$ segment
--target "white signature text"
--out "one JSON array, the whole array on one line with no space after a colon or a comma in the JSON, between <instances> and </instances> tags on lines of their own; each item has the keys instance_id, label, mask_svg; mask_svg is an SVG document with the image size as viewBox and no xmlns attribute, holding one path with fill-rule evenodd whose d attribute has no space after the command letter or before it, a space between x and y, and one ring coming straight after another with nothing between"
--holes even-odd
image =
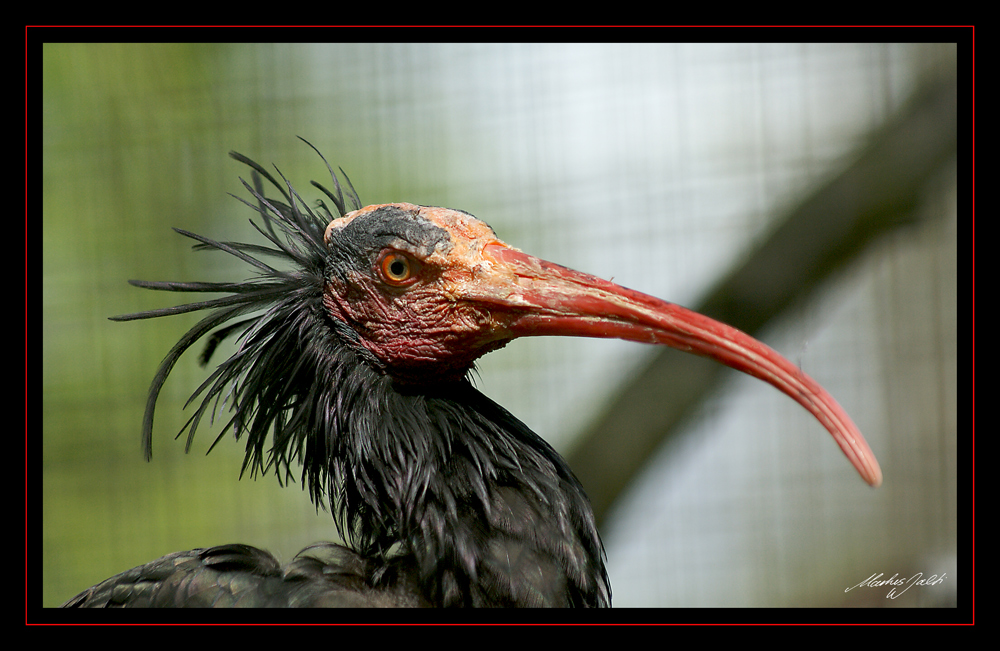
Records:
<instances>
[{"instance_id":1,"label":"white signature text","mask_svg":"<svg viewBox=\"0 0 1000 651\"><path fill-rule=\"evenodd\" d=\"M891 578L883 579L883 573L874 574L858 584L845 589L845 593L857 588L864 587L876 588L881 587L890 587L885 598L896 599L913 586L932 586L942 584L946 577L946 573L931 575L925 579L921 571L909 577L900 577L898 573L893 574Z\"/></svg>"}]
</instances>

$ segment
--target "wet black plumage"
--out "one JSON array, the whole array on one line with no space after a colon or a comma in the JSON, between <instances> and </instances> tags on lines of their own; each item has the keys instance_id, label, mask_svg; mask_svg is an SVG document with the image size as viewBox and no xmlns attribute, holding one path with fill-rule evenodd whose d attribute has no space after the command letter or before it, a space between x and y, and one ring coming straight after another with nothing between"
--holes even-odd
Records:
<instances>
[{"instance_id":1,"label":"wet black plumage","mask_svg":"<svg viewBox=\"0 0 1000 651\"><path fill-rule=\"evenodd\" d=\"M198 310L211 310L169 352L153 379L142 429L146 456L151 455L153 416L159 391L180 355L200 340L207 340L201 361L206 364L222 338L239 335L239 350L219 365L189 399L196 409L185 426L188 447L206 413L227 409L231 415L212 447L230 430L247 443L243 472L275 472L281 481L291 481L299 464L312 501L333 510L338 533L351 549L327 543L305 550L283 570L268 553L242 544L176 554L118 575L72 599L67 606L248 605L608 606L610 586L604 564L604 552L586 495L563 459L526 426L474 388L467 377L423 384L398 383L373 354L358 344L358 333L323 309L325 279L366 258L384 233L410 229L406 217L389 214L334 248L323 242L327 223L362 205L349 182L346 196L332 168L333 192L314 182L333 203L337 216L322 202L313 210L288 183L283 185L255 162L235 153L230 154L253 169L253 185L243 183L257 201L260 224L253 224L271 246L216 241L175 228L178 232L199 242L195 248L213 248L234 255L257 269L257 278L240 283L130 281L134 285L154 290L227 293L221 298L113 318L120 320L152 318ZM261 176L279 190L283 200L265 198ZM279 270L264 259L290 263L290 270ZM429 230L409 233L412 238L435 235Z\"/></svg>"}]
</instances>

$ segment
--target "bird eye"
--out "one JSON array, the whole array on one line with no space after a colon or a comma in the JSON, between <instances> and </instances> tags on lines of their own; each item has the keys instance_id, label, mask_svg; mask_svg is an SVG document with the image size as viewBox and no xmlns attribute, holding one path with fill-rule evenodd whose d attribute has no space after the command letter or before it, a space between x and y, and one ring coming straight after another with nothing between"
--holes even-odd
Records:
<instances>
[{"instance_id":1,"label":"bird eye","mask_svg":"<svg viewBox=\"0 0 1000 651\"><path fill-rule=\"evenodd\" d=\"M404 254L394 251L386 251L380 257L378 267L382 279L390 284L398 286L406 285L416 280L419 262Z\"/></svg>"}]
</instances>

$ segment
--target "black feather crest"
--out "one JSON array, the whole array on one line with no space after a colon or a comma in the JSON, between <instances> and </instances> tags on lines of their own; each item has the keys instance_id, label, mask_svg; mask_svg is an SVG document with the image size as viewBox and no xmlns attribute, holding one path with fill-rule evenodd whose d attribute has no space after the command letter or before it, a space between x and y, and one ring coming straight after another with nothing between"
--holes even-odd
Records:
<instances>
[{"instance_id":1,"label":"black feather crest","mask_svg":"<svg viewBox=\"0 0 1000 651\"><path fill-rule=\"evenodd\" d=\"M179 358L193 345L204 338L205 348L199 359L205 366L221 341L239 334L238 352L217 367L186 403L201 402L178 435L186 431L188 449L204 415L226 404L232 413L212 447L231 429L237 438L247 435L247 451L242 470L253 474L273 467L283 481L290 480L292 463L313 457L304 447L315 443L306 433L325 415L317 414L317 373L336 383L336 370L346 362L357 366L357 355L365 355L363 349L354 350L342 344L354 336L344 325L329 318L321 307L327 249L322 236L330 220L363 206L350 181L346 195L328 163L336 192L330 192L317 183L339 212L335 215L322 203L313 211L282 176L284 187L261 165L233 151L231 157L251 167L253 186L243 181L257 205L237 197L260 214L261 224L250 222L273 246L217 241L179 229L173 230L198 242L194 248L224 251L253 266L259 275L239 283L129 281L134 286L163 291L227 293L218 298L110 318L117 321L153 318L204 310L211 310L171 348L155 374L148 397L143 424L143 442L146 458L151 458L153 421L157 399L165 381ZM326 473L307 467L303 478L315 503L321 504ZM278 190L285 202L266 198L261 176ZM280 270L260 260L265 256L289 263L290 270ZM271 450L264 451L268 431L273 428L275 439Z\"/></svg>"}]
</instances>

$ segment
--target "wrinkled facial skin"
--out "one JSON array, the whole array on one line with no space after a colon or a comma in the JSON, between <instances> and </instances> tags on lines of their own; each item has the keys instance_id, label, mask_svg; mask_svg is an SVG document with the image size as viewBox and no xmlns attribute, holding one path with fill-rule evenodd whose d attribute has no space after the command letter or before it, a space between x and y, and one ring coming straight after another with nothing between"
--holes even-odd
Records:
<instances>
[{"instance_id":1,"label":"wrinkled facial skin","mask_svg":"<svg viewBox=\"0 0 1000 651\"><path fill-rule=\"evenodd\" d=\"M360 335L359 343L381 361L388 373L400 381L456 380L464 375L477 357L502 346L513 337L505 325L516 316L508 312L494 313L468 289L479 284L494 285L493 262L483 253L488 244L503 245L489 226L465 212L402 203L369 206L332 221L324 236L332 258L329 268L339 270L328 278L324 302L331 315L347 323Z\"/></svg>"}]
</instances>

